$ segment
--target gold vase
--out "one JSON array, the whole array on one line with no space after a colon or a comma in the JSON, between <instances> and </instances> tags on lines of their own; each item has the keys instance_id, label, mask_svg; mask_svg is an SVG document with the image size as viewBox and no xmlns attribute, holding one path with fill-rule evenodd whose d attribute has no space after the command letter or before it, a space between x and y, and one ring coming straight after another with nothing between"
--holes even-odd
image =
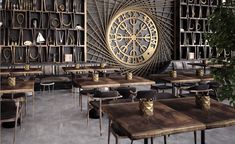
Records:
<instances>
[{"instance_id":1,"label":"gold vase","mask_svg":"<svg viewBox=\"0 0 235 144\"><path fill-rule=\"evenodd\" d=\"M77 69L79 69L80 68L80 64L76 64L75 67Z\"/></svg>"},{"instance_id":2,"label":"gold vase","mask_svg":"<svg viewBox=\"0 0 235 144\"><path fill-rule=\"evenodd\" d=\"M154 112L154 109L153 100L149 100L143 99L139 101L139 109L141 114L145 116L152 116Z\"/></svg>"},{"instance_id":3,"label":"gold vase","mask_svg":"<svg viewBox=\"0 0 235 144\"><path fill-rule=\"evenodd\" d=\"M30 66L31 65L28 64L24 65L24 70L30 70Z\"/></svg>"},{"instance_id":4,"label":"gold vase","mask_svg":"<svg viewBox=\"0 0 235 144\"><path fill-rule=\"evenodd\" d=\"M203 76L204 74L203 70L201 69L197 69L196 71L196 75L199 76Z\"/></svg>"},{"instance_id":5,"label":"gold vase","mask_svg":"<svg viewBox=\"0 0 235 144\"><path fill-rule=\"evenodd\" d=\"M134 75L130 72L129 71L126 75L126 79L128 80L132 80L133 76Z\"/></svg>"},{"instance_id":6,"label":"gold vase","mask_svg":"<svg viewBox=\"0 0 235 144\"><path fill-rule=\"evenodd\" d=\"M99 74L93 74L93 80L94 82L98 82L99 80Z\"/></svg>"},{"instance_id":7,"label":"gold vase","mask_svg":"<svg viewBox=\"0 0 235 144\"><path fill-rule=\"evenodd\" d=\"M206 111L207 112L210 108L210 96L196 96L195 100L196 106L204 111Z\"/></svg>"},{"instance_id":8,"label":"gold vase","mask_svg":"<svg viewBox=\"0 0 235 144\"><path fill-rule=\"evenodd\" d=\"M16 84L16 78L14 77L8 77L8 85L11 86L15 86Z\"/></svg>"},{"instance_id":9,"label":"gold vase","mask_svg":"<svg viewBox=\"0 0 235 144\"><path fill-rule=\"evenodd\" d=\"M173 70L171 71L170 71L169 75L170 73L170 77L176 78L177 76L177 71Z\"/></svg>"},{"instance_id":10,"label":"gold vase","mask_svg":"<svg viewBox=\"0 0 235 144\"><path fill-rule=\"evenodd\" d=\"M106 63L102 63L100 64L101 68L105 68L106 67Z\"/></svg>"}]
</instances>

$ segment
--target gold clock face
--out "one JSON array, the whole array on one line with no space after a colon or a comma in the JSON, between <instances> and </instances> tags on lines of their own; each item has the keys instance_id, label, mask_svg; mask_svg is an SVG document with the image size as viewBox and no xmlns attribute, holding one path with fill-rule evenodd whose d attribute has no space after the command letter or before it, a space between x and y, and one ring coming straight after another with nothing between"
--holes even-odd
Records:
<instances>
[{"instance_id":1,"label":"gold clock face","mask_svg":"<svg viewBox=\"0 0 235 144\"><path fill-rule=\"evenodd\" d=\"M156 26L153 20L145 13L141 11L135 10L128 10L120 13L114 17L109 26L106 35L109 48L112 54L121 64L131 66L138 66L144 63L150 59L156 51L158 43L158 31Z\"/></svg>"}]
</instances>

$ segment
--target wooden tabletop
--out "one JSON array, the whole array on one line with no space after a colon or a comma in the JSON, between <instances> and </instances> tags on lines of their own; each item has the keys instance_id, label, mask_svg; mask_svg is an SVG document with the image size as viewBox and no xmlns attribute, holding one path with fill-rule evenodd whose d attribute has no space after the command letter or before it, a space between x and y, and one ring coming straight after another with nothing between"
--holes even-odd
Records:
<instances>
[{"instance_id":1,"label":"wooden tabletop","mask_svg":"<svg viewBox=\"0 0 235 144\"><path fill-rule=\"evenodd\" d=\"M32 74L41 74L42 73L42 69L40 68L31 68L28 70L23 69L25 68L15 68L13 69L0 69L0 75L7 75L12 74L17 75Z\"/></svg>"},{"instance_id":2,"label":"wooden tabletop","mask_svg":"<svg viewBox=\"0 0 235 144\"><path fill-rule=\"evenodd\" d=\"M199 121L205 124L207 129L217 128L224 127L228 126L235 125L235 109L229 106L222 103L218 102L214 100L211 100L211 107L208 114L207 114L200 109L196 108L195 105L195 98L179 98L181 99L163 100L160 102L176 110L177 111L187 115L198 121Z\"/></svg>"},{"instance_id":3,"label":"wooden tabletop","mask_svg":"<svg viewBox=\"0 0 235 144\"><path fill-rule=\"evenodd\" d=\"M95 82L91 79L93 78L83 78L74 80L74 82L78 85L79 85L80 88L87 89L101 88L106 87L119 87L120 85L119 83L115 81L110 79L110 78L103 77L99 77L99 81L97 82Z\"/></svg>"},{"instance_id":4,"label":"wooden tabletop","mask_svg":"<svg viewBox=\"0 0 235 144\"><path fill-rule=\"evenodd\" d=\"M70 72L74 73L79 72L93 72L94 70L92 68L88 67L82 67L78 68L72 67L62 67L62 69L66 72Z\"/></svg>"},{"instance_id":5,"label":"wooden tabletop","mask_svg":"<svg viewBox=\"0 0 235 144\"><path fill-rule=\"evenodd\" d=\"M187 76L181 74L177 74L177 77L175 78L172 77L168 74L153 74L151 75L150 76L151 79L156 81L158 80L165 81L171 83L182 83L195 82L199 82L202 80L199 78Z\"/></svg>"},{"instance_id":6,"label":"wooden tabletop","mask_svg":"<svg viewBox=\"0 0 235 144\"><path fill-rule=\"evenodd\" d=\"M10 86L6 83L5 82L1 83L0 89L0 93L12 93L27 92L33 92L34 90L34 81L32 80L28 81L16 81L16 86Z\"/></svg>"},{"instance_id":7,"label":"wooden tabletop","mask_svg":"<svg viewBox=\"0 0 235 144\"><path fill-rule=\"evenodd\" d=\"M186 63L189 65L195 66L208 67L215 67L219 68L223 66L223 64L219 64L207 63L208 64L202 63Z\"/></svg>"},{"instance_id":8,"label":"wooden tabletop","mask_svg":"<svg viewBox=\"0 0 235 144\"><path fill-rule=\"evenodd\" d=\"M128 80L124 77L120 77L122 76L118 77L111 77L111 79L121 84L119 85L122 86L130 86L145 85L150 85L155 84L155 81L149 80L142 77L134 76L133 76L132 80Z\"/></svg>"},{"instance_id":9,"label":"wooden tabletop","mask_svg":"<svg viewBox=\"0 0 235 144\"><path fill-rule=\"evenodd\" d=\"M203 76L199 76L194 73L184 73L181 75L190 76L188 77L198 78L202 80L203 81L213 81L214 79L213 75L209 74L204 74Z\"/></svg>"},{"instance_id":10,"label":"wooden tabletop","mask_svg":"<svg viewBox=\"0 0 235 144\"><path fill-rule=\"evenodd\" d=\"M123 129L130 139L141 139L172 134L182 132L186 132L205 129L205 125L202 123L198 121L193 119L188 116L177 111L165 105L158 102L154 102L154 115L149 117L148 118L141 115L139 111L139 104L137 103L128 103L122 104L106 105L102 107L103 111L107 113L110 119L111 119L119 124Z\"/></svg>"},{"instance_id":11,"label":"wooden tabletop","mask_svg":"<svg viewBox=\"0 0 235 144\"><path fill-rule=\"evenodd\" d=\"M106 66L103 68L99 66L91 66L93 67L89 67L91 68L95 71L120 71L120 68L118 67L110 66Z\"/></svg>"}]
</instances>

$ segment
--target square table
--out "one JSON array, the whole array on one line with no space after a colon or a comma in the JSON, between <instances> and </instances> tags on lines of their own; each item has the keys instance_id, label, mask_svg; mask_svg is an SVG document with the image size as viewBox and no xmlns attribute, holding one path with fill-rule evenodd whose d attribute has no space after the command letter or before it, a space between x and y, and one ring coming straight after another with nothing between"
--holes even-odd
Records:
<instances>
[{"instance_id":1,"label":"square table","mask_svg":"<svg viewBox=\"0 0 235 144\"><path fill-rule=\"evenodd\" d=\"M119 85L122 86L131 86L146 85L151 85L155 84L155 81L149 80L142 77L137 76L133 76L132 79L133 80L127 80L125 77L121 76L119 77L110 77L110 79L111 79L121 84Z\"/></svg>"},{"instance_id":2,"label":"square table","mask_svg":"<svg viewBox=\"0 0 235 144\"><path fill-rule=\"evenodd\" d=\"M9 75L11 74L16 75L20 75L35 74L42 74L42 69L40 68L31 68L28 70L23 69L25 68L15 68L13 69L0 69L0 75Z\"/></svg>"},{"instance_id":3,"label":"square table","mask_svg":"<svg viewBox=\"0 0 235 144\"><path fill-rule=\"evenodd\" d=\"M213 75L209 74L204 74L203 76L199 76L194 73L183 73L182 75L191 77L196 78L202 79L200 80L203 81L213 81L214 79Z\"/></svg>"},{"instance_id":4,"label":"square table","mask_svg":"<svg viewBox=\"0 0 235 144\"><path fill-rule=\"evenodd\" d=\"M11 93L17 93L28 92L32 92L33 100L33 106L35 102L34 84L34 81L32 80L28 80L30 81L16 81L16 86L10 86L5 82L2 83L1 81L0 92L0 94Z\"/></svg>"},{"instance_id":5,"label":"square table","mask_svg":"<svg viewBox=\"0 0 235 144\"><path fill-rule=\"evenodd\" d=\"M72 67L62 67L62 69L66 72L74 73L81 72L93 72L94 70L92 68L88 67L78 67L80 68Z\"/></svg>"},{"instance_id":6,"label":"square table","mask_svg":"<svg viewBox=\"0 0 235 144\"><path fill-rule=\"evenodd\" d=\"M159 102L154 101L154 112L153 116L146 117L140 114L139 109L139 102L132 103L112 104L106 105L102 108L104 112L108 114L109 119L117 123L124 131L131 140L144 139L145 139L145 144L148 143L147 139L152 137L163 136L171 134L179 133L188 132L199 130L203 130L205 129L205 125L203 123L175 110Z\"/></svg>"},{"instance_id":7,"label":"square table","mask_svg":"<svg viewBox=\"0 0 235 144\"><path fill-rule=\"evenodd\" d=\"M172 108L177 111L186 115L187 115L195 120L199 121L204 124L205 124L206 128L207 129L211 129L225 127L235 125L235 109L229 106L211 99L211 107L208 113L206 113L200 109L196 107L195 102L195 98L178 98L180 99L166 100L161 100L161 104L162 103ZM201 141L202 144L205 144L205 132L206 131L202 130Z\"/></svg>"}]
</instances>

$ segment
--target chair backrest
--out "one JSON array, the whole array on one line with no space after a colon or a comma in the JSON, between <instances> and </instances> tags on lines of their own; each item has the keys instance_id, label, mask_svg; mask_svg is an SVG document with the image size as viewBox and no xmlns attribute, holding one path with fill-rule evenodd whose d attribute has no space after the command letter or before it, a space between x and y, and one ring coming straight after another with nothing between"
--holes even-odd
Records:
<instances>
[{"instance_id":1,"label":"chair backrest","mask_svg":"<svg viewBox=\"0 0 235 144\"><path fill-rule=\"evenodd\" d=\"M105 98L114 97L118 97L118 92L116 91L101 91L103 92L99 91L95 91L94 94L95 95L92 97L96 98Z\"/></svg>"},{"instance_id":2,"label":"chair backrest","mask_svg":"<svg viewBox=\"0 0 235 144\"><path fill-rule=\"evenodd\" d=\"M156 94L157 94L156 90L140 90L142 91L138 91L137 94L136 99L141 99L146 98L147 99L151 99L155 100L156 98Z\"/></svg>"},{"instance_id":3,"label":"chair backrest","mask_svg":"<svg viewBox=\"0 0 235 144\"><path fill-rule=\"evenodd\" d=\"M16 103L14 100L2 100L0 101L1 111L0 116L1 120L10 119L16 117L17 108Z\"/></svg>"},{"instance_id":4,"label":"chair backrest","mask_svg":"<svg viewBox=\"0 0 235 144\"><path fill-rule=\"evenodd\" d=\"M189 90L209 90L209 85L207 84L202 84L200 85L194 86L189 88Z\"/></svg>"},{"instance_id":5,"label":"chair backrest","mask_svg":"<svg viewBox=\"0 0 235 144\"><path fill-rule=\"evenodd\" d=\"M120 88L115 89L119 92L120 96L121 94L123 99L127 99L131 98L131 96L135 91L136 93L136 88L134 87L118 87Z\"/></svg>"}]
</instances>

